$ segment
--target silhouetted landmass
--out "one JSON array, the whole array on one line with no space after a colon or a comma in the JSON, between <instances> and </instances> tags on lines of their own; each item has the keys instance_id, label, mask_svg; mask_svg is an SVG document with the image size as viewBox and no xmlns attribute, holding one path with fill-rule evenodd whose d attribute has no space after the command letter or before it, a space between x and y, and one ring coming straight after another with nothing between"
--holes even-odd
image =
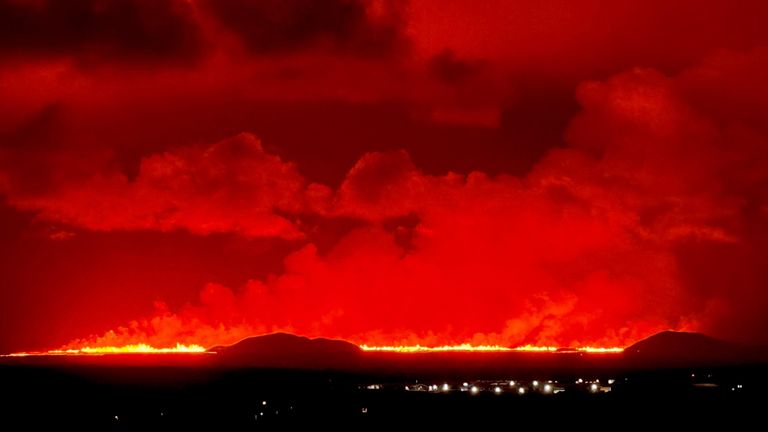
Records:
<instances>
[{"instance_id":1,"label":"silhouetted landmass","mask_svg":"<svg viewBox=\"0 0 768 432\"><path fill-rule=\"evenodd\" d=\"M7 398L0 406L4 424L20 423L33 429L71 427L88 430L255 430L280 430L330 428L378 429L445 428L486 428L511 423L517 428L551 429L623 424L629 418L647 428L676 422L687 429L703 429L720 420L737 429L763 421L764 389L768 387L768 362L763 351L692 333L662 332L627 348L624 354L589 354L566 349L553 353L502 352L486 353L435 353L405 354L361 351L359 347L344 341L308 338L281 333L245 339L233 345L211 348L215 353L187 355L45 356L0 358L0 382Z\"/></svg>"},{"instance_id":2,"label":"silhouetted landmass","mask_svg":"<svg viewBox=\"0 0 768 432\"><path fill-rule=\"evenodd\" d=\"M201 354L179 354L151 355L133 354L98 356L51 356L9 357L0 358L0 364L15 365L96 365L212 366L306 370L326 369L346 372L422 376L454 376L491 377L512 373L522 376L538 374L542 371L614 371L640 369L678 368L752 364L768 365L768 348L741 345L716 339L702 334L666 331L659 333L626 348L623 354L591 354L565 348L552 353L518 352L449 352L415 353L367 352L346 341L320 338L314 339L283 333L278 333L248 338L230 346L216 346Z\"/></svg>"},{"instance_id":3,"label":"silhouetted landmass","mask_svg":"<svg viewBox=\"0 0 768 432\"><path fill-rule=\"evenodd\" d=\"M624 351L629 366L651 368L658 367L716 365L747 363L760 361L766 359L764 350L758 348L741 345L717 339L698 333L686 332L664 331L629 346Z\"/></svg>"},{"instance_id":4,"label":"silhouetted landmass","mask_svg":"<svg viewBox=\"0 0 768 432\"><path fill-rule=\"evenodd\" d=\"M320 338L312 339L285 333L276 333L268 335L247 338L230 346L218 346L208 350L217 353L216 360L222 364L227 365L280 368L313 369L342 369L358 367L362 350L357 346L345 341Z\"/></svg>"},{"instance_id":5,"label":"silhouetted landmass","mask_svg":"<svg viewBox=\"0 0 768 432\"><path fill-rule=\"evenodd\" d=\"M324 369L402 373L446 373L452 375L466 371L487 375L513 370L517 371L566 368L583 369L636 369L709 366L751 363L764 363L768 361L768 351L724 341L698 333L665 331L638 342L626 348L623 355L590 355L567 349L560 349L556 354L547 353L543 354L511 352L505 353L432 353L408 354L363 352L358 346L344 341L319 338L315 339L284 333L278 333L248 338L230 346L219 346L208 350L215 353L215 362L223 365L296 369Z\"/></svg>"}]
</instances>

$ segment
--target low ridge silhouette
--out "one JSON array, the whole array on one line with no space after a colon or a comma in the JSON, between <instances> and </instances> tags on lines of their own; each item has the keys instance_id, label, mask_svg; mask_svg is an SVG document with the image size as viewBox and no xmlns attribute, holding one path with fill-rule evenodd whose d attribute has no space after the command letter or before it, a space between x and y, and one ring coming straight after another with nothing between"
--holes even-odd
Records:
<instances>
[{"instance_id":1,"label":"low ridge silhouette","mask_svg":"<svg viewBox=\"0 0 768 432\"><path fill-rule=\"evenodd\" d=\"M375 368L383 370L397 370L408 371L425 370L498 369L544 367L556 368L565 365L588 365L590 361L607 361L611 358L585 356L580 353L563 350L555 354L504 353L484 354L458 353L434 353L409 355L365 353L357 346L346 341L320 338L315 339L284 333L276 333L267 335L251 337L229 346L218 346L208 350L217 353L214 360L221 364L242 367L261 367L276 368L353 370ZM612 361L613 367L645 368L657 368L736 364L768 361L768 350L727 342L698 333L665 331L649 337L625 348L623 355Z\"/></svg>"},{"instance_id":2,"label":"low ridge silhouette","mask_svg":"<svg viewBox=\"0 0 768 432\"><path fill-rule=\"evenodd\" d=\"M686 366L743 363L765 359L765 350L720 340L703 334L690 332L663 331L638 342L624 349L625 358L633 365L644 365L650 367L686 365Z\"/></svg>"},{"instance_id":3,"label":"low ridge silhouette","mask_svg":"<svg viewBox=\"0 0 768 432\"><path fill-rule=\"evenodd\" d=\"M344 368L357 365L362 351L358 346L345 341L321 338L314 339L285 333L272 334L247 338L229 346L218 346L208 350L217 353L217 359L223 363L242 366L289 368L306 368L310 369L325 368Z\"/></svg>"}]
</instances>

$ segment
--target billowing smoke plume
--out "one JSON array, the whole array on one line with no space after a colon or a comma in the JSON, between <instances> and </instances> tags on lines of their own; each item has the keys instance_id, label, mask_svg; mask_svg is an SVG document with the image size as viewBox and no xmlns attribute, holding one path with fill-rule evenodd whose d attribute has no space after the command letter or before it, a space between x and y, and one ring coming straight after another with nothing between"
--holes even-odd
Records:
<instances>
[{"instance_id":1,"label":"billowing smoke plume","mask_svg":"<svg viewBox=\"0 0 768 432\"><path fill-rule=\"evenodd\" d=\"M768 269L768 52L768 2L757 0L519 1L240 0L0 0L0 330L0 352L51 348L83 336L72 345L146 342L163 347L178 342L214 345L277 330L377 344L420 343L623 345L663 328L688 329L752 343L768 343Z\"/></svg>"},{"instance_id":2,"label":"billowing smoke plume","mask_svg":"<svg viewBox=\"0 0 768 432\"><path fill-rule=\"evenodd\" d=\"M265 152L255 137L246 134L207 147L181 149L145 158L135 179L103 175L54 194L29 198L7 191L11 202L47 218L90 229L184 229L199 233L232 232L254 236L284 236L302 244L285 259L283 272L233 288L212 282L202 289L198 300L174 312L158 302L156 314L98 337L72 342L114 345L141 342L164 346L178 342L211 345L233 342L245 336L281 330L315 336L337 337L368 344L446 344L450 343L580 345L623 345L662 329L701 330L734 339L768 325L764 312L768 302L764 289L768 276L763 264L768 252L768 90L763 78L768 75L768 52L758 51L742 54L721 54L671 77L650 69L636 69L599 81L581 83L576 94L581 107L566 133L567 147L550 150L527 176L472 174L427 175L403 152L371 152L360 158L337 189L306 182L293 165ZM303 221L308 217L349 221L349 228L331 247L319 249Z\"/></svg>"}]
</instances>

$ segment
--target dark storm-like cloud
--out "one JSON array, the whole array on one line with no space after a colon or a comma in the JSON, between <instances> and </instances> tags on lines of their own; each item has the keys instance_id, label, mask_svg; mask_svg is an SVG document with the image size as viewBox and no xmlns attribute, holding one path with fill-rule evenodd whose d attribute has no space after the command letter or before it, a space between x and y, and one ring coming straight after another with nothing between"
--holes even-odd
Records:
<instances>
[{"instance_id":1,"label":"dark storm-like cloud","mask_svg":"<svg viewBox=\"0 0 768 432\"><path fill-rule=\"evenodd\" d=\"M402 31L404 1L374 2L363 0L266 0L259 1L241 0L226 1L206 0L202 3L223 26L237 36L252 54L277 54L312 48L328 48L335 51L364 55L377 55L390 53L404 43Z\"/></svg>"},{"instance_id":2,"label":"dark storm-like cloud","mask_svg":"<svg viewBox=\"0 0 768 432\"><path fill-rule=\"evenodd\" d=\"M437 54L431 58L427 65L429 73L437 79L448 84L456 84L461 83L470 79L481 71L484 66L482 61L472 61L458 58L453 51L448 49Z\"/></svg>"},{"instance_id":3,"label":"dark storm-like cloud","mask_svg":"<svg viewBox=\"0 0 768 432\"><path fill-rule=\"evenodd\" d=\"M212 22L241 42L250 54L257 56L289 53L303 50L321 48L353 55L375 56L390 53L403 46L406 37L402 34L404 2L400 1L377 4L360 0L219 1L145 0L75 0L63 2L52 0L1 0L0 5L0 56L25 59L67 57L86 64L121 61L165 63L174 62L188 63L197 60L211 48L219 45L220 33L208 31L206 26Z\"/></svg>"},{"instance_id":4,"label":"dark storm-like cloud","mask_svg":"<svg viewBox=\"0 0 768 432\"><path fill-rule=\"evenodd\" d=\"M202 41L199 26L195 21L192 3L175 0L75 0L67 1L45 0L1 0L0 5L0 55L27 58L69 56L85 62L98 62L111 59L153 60L157 61L180 60L192 60L202 52Z\"/></svg>"}]
</instances>

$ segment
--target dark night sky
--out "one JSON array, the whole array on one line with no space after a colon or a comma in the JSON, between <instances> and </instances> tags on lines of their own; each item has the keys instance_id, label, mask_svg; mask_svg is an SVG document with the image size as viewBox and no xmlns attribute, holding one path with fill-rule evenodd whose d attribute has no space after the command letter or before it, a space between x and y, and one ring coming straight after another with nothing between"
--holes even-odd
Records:
<instances>
[{"instance_id":1,"label":"dark night sky","mask_svg":"<svg viewBox=\"0 0 768 432\"><path fill-rule=\"evenodd\" d=\"M761 1L637 1L279 0L221 2L210 0L0 0L0 352L55 348L68 344L187 343L214 345L277 330L371 344L475 344L624 345L663 329L693 330L750 343L768 343L768 83L768 3Z\"/></svg>"}]
</instances>

